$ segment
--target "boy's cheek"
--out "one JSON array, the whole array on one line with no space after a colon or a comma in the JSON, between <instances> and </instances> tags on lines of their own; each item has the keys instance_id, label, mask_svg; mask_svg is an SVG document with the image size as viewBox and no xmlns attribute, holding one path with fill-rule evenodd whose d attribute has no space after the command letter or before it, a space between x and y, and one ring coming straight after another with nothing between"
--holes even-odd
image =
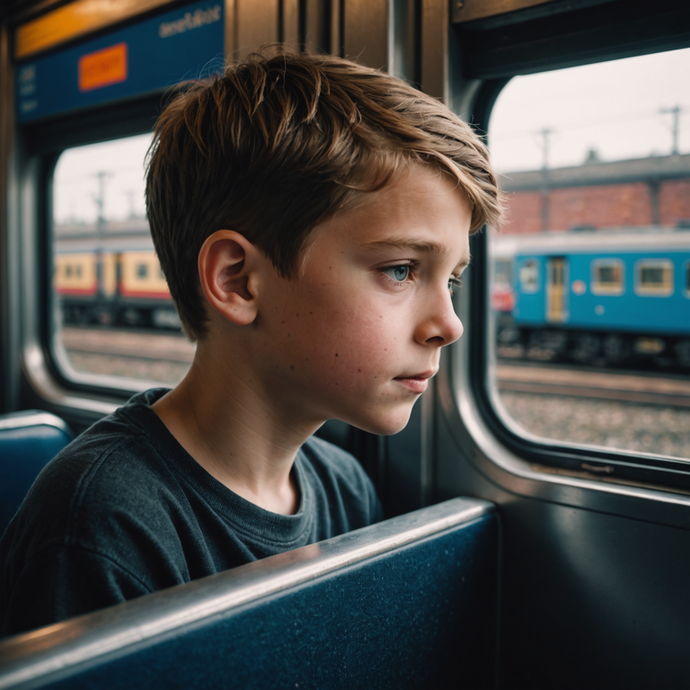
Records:
<instances>
[{"instance_id":1,"label":"boy's cheek","mask_svg":"<svg viewBox=\"0 0 690 690\"><path fill-rule=\"evenodd\" d=\"M391 314L382 307L371 293L358 284L342 284L336 292L328 286L316 297L316 286L305 281L300 290L283 293L267 316L264 337L265 356L295 376L313 374L319 376L338 374L343 378L341 385L355 386L368 377L372 378L382 374L395 363L395 351L399 344L398 340L405 328L402 314Z\"/></svg>"}]
</instances>

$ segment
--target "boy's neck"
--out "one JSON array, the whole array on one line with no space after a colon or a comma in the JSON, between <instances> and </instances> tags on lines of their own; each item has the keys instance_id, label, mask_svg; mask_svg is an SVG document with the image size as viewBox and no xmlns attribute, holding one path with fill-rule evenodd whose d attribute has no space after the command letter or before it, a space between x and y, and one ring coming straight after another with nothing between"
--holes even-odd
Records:
<instances>
[{"instance_id":1,"label":"boy's neck","mask_svg":"<svg viewBox=\"0 0 690 690\"><path fill-rule=\"evenodd\" d=\"M204 345L200 342L194 362L187 375L179 385L151 407L180 444L206 471L236 494L269 511L282 514L294 514L299 508L299 490L291 471L298 449L319 426L299 429L281 416L268 395L258 392L249 371L229 366L234 358L225 356L217 368L208 364L219 363L204 350Z\"/></svg>"}]
</instances>

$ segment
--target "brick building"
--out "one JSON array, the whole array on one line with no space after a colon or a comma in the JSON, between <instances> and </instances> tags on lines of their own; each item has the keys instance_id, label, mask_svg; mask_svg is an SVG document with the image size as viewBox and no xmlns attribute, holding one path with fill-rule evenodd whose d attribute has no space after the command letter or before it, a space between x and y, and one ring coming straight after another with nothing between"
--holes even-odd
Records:
<instances>
[{"instance_id":1,"label":"brick building","mask_svg":"<svg viewBox=\"0 0 690 690\"><path fill-rule=\"evenodd\" d=\"M504 228L503 234L531 233L545 231L564 231L575 228L606 228L652 226L678 227L690 225L690 155L686 154L611 162L589 161L577 167L509 173L501 176L501 183L508 196L508 222Z\"/></svg>"}]
</instances>

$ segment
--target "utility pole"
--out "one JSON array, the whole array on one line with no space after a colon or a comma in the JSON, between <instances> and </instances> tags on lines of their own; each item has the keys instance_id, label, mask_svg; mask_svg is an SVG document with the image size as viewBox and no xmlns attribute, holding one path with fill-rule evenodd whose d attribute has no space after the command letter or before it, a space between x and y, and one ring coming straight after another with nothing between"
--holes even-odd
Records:
<instances>
[{"instance_id":1,"label":"utility pole","mask_svg":"<svg viewBox=\"0 0 690 690\"><path fill-rule=\"evenodd\" d=\"M107 179L112 176L112 173L107 171L99 171L92 176L98 179L98 193L91 195L97 207L97 235L101 240L105 231L105 225L106 223L104 210L105 202L105 184Z\"/></svg>"},{"instance_id":2,"label":"utility pole","mask_svg":"<svg viewBox=\"0 0 690 690\"><path fill-rule=\"evenodd\" d=\"M549 139L550 135L554 133L552 129L546 127L538 132L542 138L542 170L549 170Z\"/></svg>"},{"instance_id":3,"label":"utility pole","mask_svg":"<svg viewBox=\"0 0 690 690\"><path fill-rule=\"evenodd\" d=\"M98 179L98 194L91 195L97 207L96 236L96 270L97 290L98 302L104 297L104 240L106 223L104 207L105 207L105 189L107 179L112 176L112 173L107 171L100 171L92 175ZM100 303L96 308L100 310Z\"/></svg>"},{"instance_id":4,"label":"utility pole","mask_svg":"<svg viewBox=\"0 0 690 690\"><path fill-rule=\"evenodd\" d=\"M668 114L672 115L672 155L679 155L679 149L678 145L679 137L679 120L682 109L678 104L670 108L660 108L660 114Z\"/></svg>"}]
</instances>

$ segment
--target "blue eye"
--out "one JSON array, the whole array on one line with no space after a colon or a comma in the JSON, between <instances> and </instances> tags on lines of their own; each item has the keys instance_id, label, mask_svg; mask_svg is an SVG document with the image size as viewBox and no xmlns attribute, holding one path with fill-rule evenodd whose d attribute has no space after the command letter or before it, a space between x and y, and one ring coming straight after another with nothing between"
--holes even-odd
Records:
<instances>
[{"instance_id":1,"label":"blue eye","mask_svg":"<svg viewBox=\"0 0 690 690\"><path fill-rule=\"evenodd\" d=\"M463 284L460 278L455 277L451 277L448 282L448 288L451 295L453 294L454 288L460 288Z\"/></svg>"},{"instance_id":2,"label":"blue eye","mask_svg":"<svg viewBox=\"0 0 690 690\"><path fill-rule=\"evenodd\" d=\"M399 282L403 282L409 278L411 270L411 266L407 264L398 265L389 267L382 269L384 273L390 277L394 280Z\"/></svg>"}]
</instances>

